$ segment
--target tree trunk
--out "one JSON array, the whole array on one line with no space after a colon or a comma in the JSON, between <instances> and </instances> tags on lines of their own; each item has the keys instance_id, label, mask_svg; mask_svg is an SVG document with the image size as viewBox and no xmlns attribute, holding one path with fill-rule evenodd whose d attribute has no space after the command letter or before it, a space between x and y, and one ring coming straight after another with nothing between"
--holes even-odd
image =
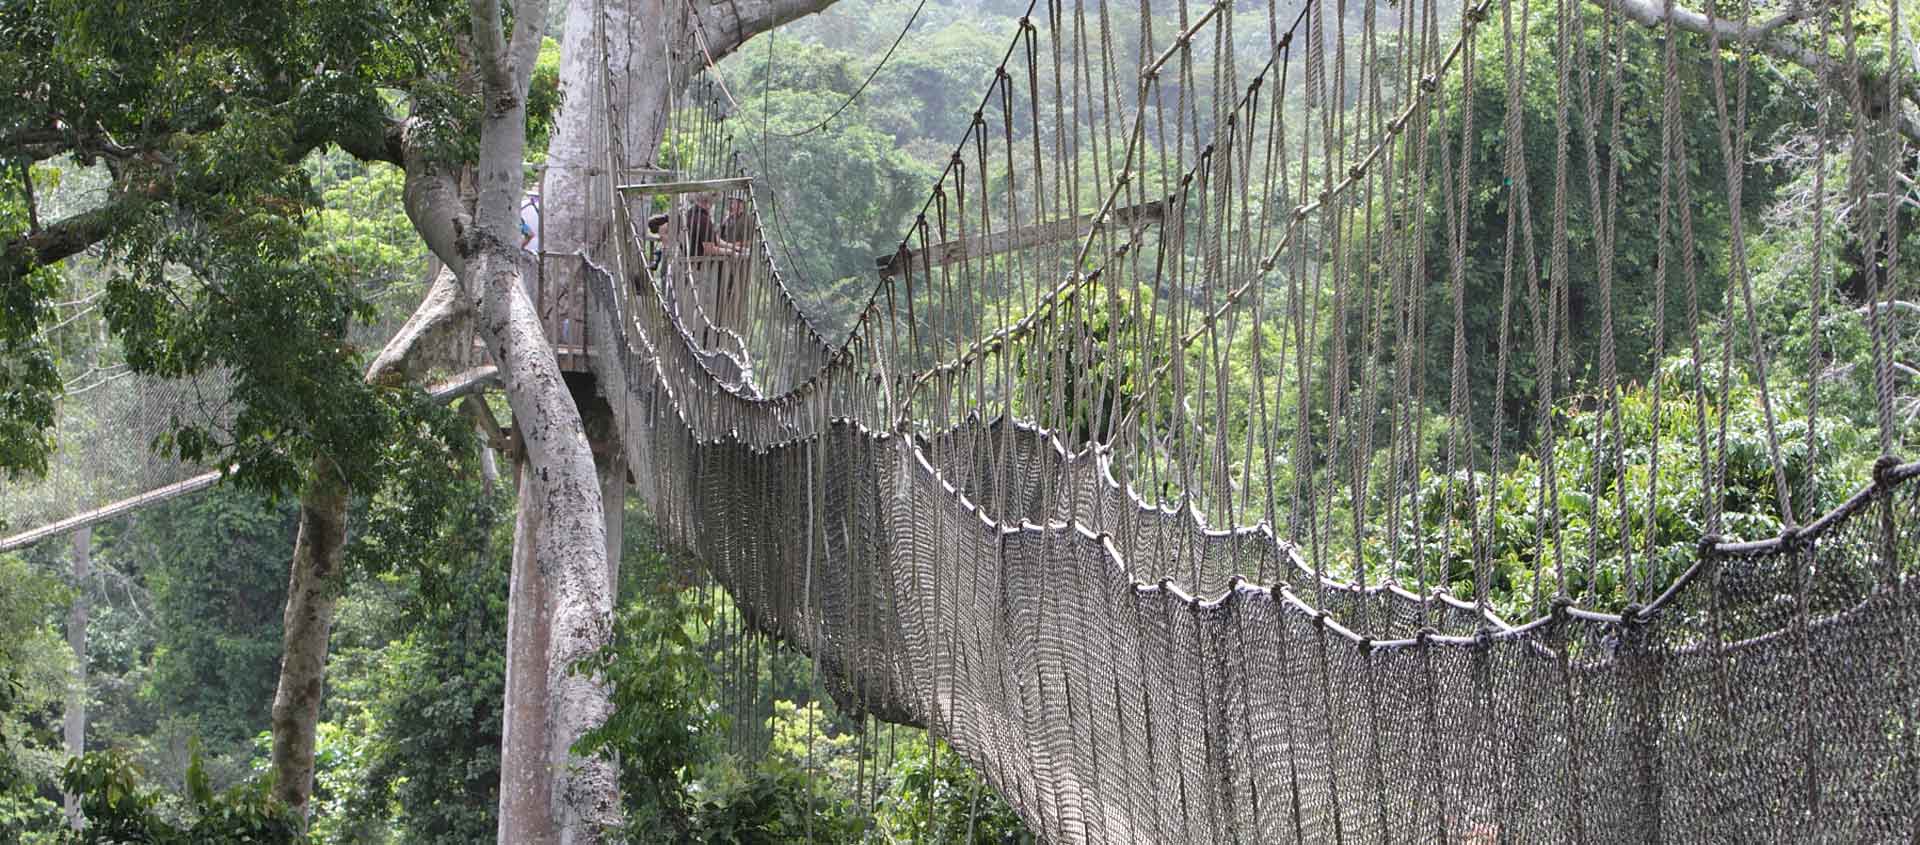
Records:
<instances>
[{"instance_id":1,"label":"tree trunk","mask_svg":"<svg viewBox=\"0 0 1920 845\"><path fill-rule=\"evenodd\" d=\"M574 756L571 749L588 731L604 723L611 706L602 679L572 670L611 641L611 603L607 588L606 530L598 476L581 417L522 282L517 211L524 189L525 98L545 15L540 0L519 0L514 7L516 24L510 44L502 30L499 5L493 0L472 0L473 42L483 87L478 196L472 229L458 244L470 275L466 280L482 334L501 371L528 466L520 507L538 524L528 545L545 590L549 633L546 650L546 728L553 838L540 837L519 803L502 794L500 829L533 831L528 842L591 843L604 841L620 819L617 778L609 760ZM508 757L503 749L503 780L520 785L527 769L543 762L522 756ZM524 689L518 676L508 680L509 690ZM534 667L520 664L521 676Z\"/></svg>"},{"instance_id":2,"label":"tree trunk","mask_svg":"<svg viewBox=\"0 0 1920 845\"><path fill-rule=\"evenodd\" d=\"M312 791L316 734L335 600L339 592L338 573L347 538L349 493L330 464L323 461L312 467L308 486L302 494L283 628L283 659L273 704L271 763L275 796L304 817L308 811ZM424 300L369 367L366 380L418 379L439 354L470 336L465 308L452 272L439 267Z\"/></svg>"},{"instance_id":3,"label":"tree trunk","mask_svg":"<svg viewBox=\"0 0 1920 845\"><path fill-rule=\"evenodd\" d=\"M474 53L484 90L478 197L471 205L455 170L430 161L408 131L401 134L406 168L405 208L427 245L461 278L503 379L523 448L515 461L522 469L509 620L509 660L499 828L502 842L598 841L619 816L617 779L606 760L574 760L568 752L581 734L604 722L609 702L599 679L572 675L570 667L609 641L619 539L617 527L626 476L620 460L597 468L579 415L521 282L516 215L524 188L525 93L545 17L543 3L516 0L512 44L506 43L496 2L472 3ZM683 77L693 56L669 56L661 22L680 18L672 0L570 0L562 50L562 106L549 152L542 219L543 251L550 255L610 255L613 169L651 164L663 132L670 80ZM826 7L833 0L742 0L699 8L715 60L755 34ZM562 259L547 262L549 285L578 285L579 265ZM533 639L540 636L545 625L544 672ZM545 733L544 754L533 747L535 730ZM534 800L544 784L548 800Z\"/></svg>"},{"instance_id":4,"label":"tree trunk","mask_svg":"<svg viewBox=\"0 0 1920 845\"><path fill-rule=\"evenodd\" d=\"M90 605L90 527L83 526L74 532L72 551L72 575L75 591L67 622L68 642L74 657L74 665L66 702L64 721L65 752L70 757L77 757L85 753L85 735L88 694L88 628ZM84 822L76 793L67 793L64 797L66 818L71 829L79 830Z\"/></svg>"},{"instance_id":5,"label":"tree trunk","mask_svg":"<svg viewBox=\"0 0 1920 845\"><path fill-rule=\"evenodd\" d=\"M544 843L555 840L555 826L550 804L552 778L547 763L547 699L546 686L547 644L550 634L545 581L532 554L539 529L539 508L523 505L518 508L512 550L506 644L506 687L503 713L498 842ZM527 503L533 500L532 473L522 460L514 461L518 502Z\"/></svg>"},{"instance_id":6,"label":"tree trunk","mask_svg":"<svg viewBox=\"0 0 1920 845\"><path fill-rule=\"evenodd\" d=\"M273 742L271 756L275 795L302 816L307 814L312 785L316 732L328 644L338 587L336 579L345 543L348 494L330 463L322 462L315 465L302 496L284 618L282 667L272 707Z\"/></svg>"}]
</instances>

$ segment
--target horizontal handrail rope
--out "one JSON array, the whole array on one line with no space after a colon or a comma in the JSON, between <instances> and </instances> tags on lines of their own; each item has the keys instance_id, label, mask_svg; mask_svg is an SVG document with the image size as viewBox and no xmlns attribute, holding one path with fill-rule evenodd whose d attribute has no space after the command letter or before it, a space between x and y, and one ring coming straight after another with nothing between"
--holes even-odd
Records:
<instances>
[{"instance_id":1,"label":"horizontal handrail rope","mask_svg":"<svg viewBox=\"0 0 1920 845\"><path fill-rule=\"evenodd\" d=\"M822 378L835 368L853 362L848 349L863 336L863 332L877 313L882 295L896 280L884 278L874 286L845 339L832 352L820 370L804 379L797 379L790 389L774 396L761 397L760 401L779 401L788 395L799 396L811 391L808 385ZM1058 286L1047 296L1043 314L1037 316L1031 313L1017 324L1021 329L1011 334L1005 329L995 333L994 337L976 344L976 350L944 364L935 365L912 375L901 374L910 386L901 402L908 402L918 391L918 387L933 373L964 366L977 358L983 348L1003 335L1008 342L1023 337L1033 324L1051 313L1062 294L1094 279L1097 275L1081 280L1068 282ZM1126 185L1144 115L1144 110L1136 109L1134 130L1130 132L1127 156L1117 183L1110 192L1077 257L1076 264L1083 262L1087 253L1111 212L1114 202ZM936 182L941 185L952 175L968 140L979 130L980 124L976 122L970 128ZM1028 17L1022 19L1022 28L1009 45L999 67L1003 69L1032 25L1030 19L1033 7L1030 2ZM981 108L991 102L994 93L1003 83L1003 75L996 72L995 79L982 99ZM783 290L783 296L793 303L795 312L811 328L811 319L788 292ZM917 220L922 219L940 193L938 187L924 205ZM1307 17L1305 7L1296 19L1294 29ZM1137 242L1139 232L1145 227L1136 227L1129 245ZM709 60L707 70L718 77L718 68ZM1262 76L1273 66L1274 59L1271 55ZM1123 254L1129 246L1123 246L1115 254ZM759 238L764 241L764 232L756 232ZM902 250L908 241L902 241ZM995 342L993 348L1000 348Z\"/></svg>"},{"instance_id":2,"label":"horizontal handrail rope","mask_svg":"<svg viewBox=\"0 0 1920 845\"><path fill-rule=\"evenodd\" d=\"M1787 543L1810 543L1920 474L1920 461L1892 468L1793 537L1746 543L1722 543L1701 547L1705 555L1652 602L1623 614L1607 613L1570 603L1521 624L1509 624L1489 615L1485 629L1474 635L1423 634L1413 638L1377 638L1339 623L1293 587L1281 584L1257 585L1237 573L1221 591L1203 597L1183 588L1173 578L1145 581L1136 576L1125 579L1135 593L1162 592L1195 609L1216 609L1238 598L1267 594L1321 620L1351 643L1377 648L1406 647L1420 642L1449 646L1482 646L1489 641L1529 635L1547 625L1590 624L1604 627L1655 618L1698 580L1714 559L1729 556L1753 557L1781 553ZM1074 520L1037 523L1028 521L1000 522L951 483L935 465L923 437L915 435L906 441L918 470L934 479L957 500L964 513L1004 536L1025 533L1065 533L1101 543L1115 574L1135 573L1111 534ZM1328 590L1320 595L1385 596L1401 602L1439 602L1463 612L1475 610L1473 603L1457 599L1441 588L1421 597L1395 585L1362 586L1332 576L1321 576ZM1205 531L1208 535L1253 537L1272 544L1305 575L1314 575L1295 550L1263 524L1253 528ZM669 392L675 419L702 446L748 445L733 432L709 439L698 436L694 422L683 415L683 408ZM853 419L834 422L849 426L861 437L883 442L904 435L874 430ZM817 432L811 436L749 448L760 455L806 443L823 435ZM1015 423L1042 438L1063 456L1067 454L1057 439L1042 429ZM664 386L667 376L657 355L648 357L656 379ZM1105 449L1088 449L1079 454L1092 455L1103 472L1108 463ZM1171 517L1183 511L1143 506Z\"/></svg>"},{"instance_id":3,"label":"horizontal handrail rope","mask_svg":"<svg viewBox=\"0 0 1920 845\"><path fill-rule=\"evenodd\" d=\"M1445 587L1437 587L1422 596L1396 584L1365 585L1331 574L1315 573L1291 544L1281 540L1268 523L1210 529L1187 504L1170 509L1146 503L1130 485L1120 484L1111 473L1111 449L1095 445L1076 453L1069 452L1053 432L1018 420L1011 424L1041 440L1064 464L1091 457L1099 483L1124 492L1138 510L1168 518L1188 518L1205 537L1256 536L1274 544L1280 559L1291 561L1299 576L1311 578L1325 587L1322 595L1385 595L1404 602L1437 602L1461 611L1479 611L1475 604L1454 597ZM1889 468L1833 509L1788 537L1742 542L1718 541L1701 545L1702 556L1651 603L1631 611L1643 620L1657 614L1694 582L1714 558L1734 556L1751 557L1779 553L1790 543L1814 542L1878 499L1920 476L1920 461ZM801 444L822 436L821 430L757 442L745 440L739 428L705 436L670 386L671 379L660 356L642 332L638 339L673 409L673 416L701 445L739 444L760 453ZM981 520L1008 533L1026 529L1075 530L1111 541L1111 534L1083 524L1077 517L1038 524L1005 525L993 519L982 509L970 508ZM1550 622L1556 615L1550 612L1523 623L1509 623L1489 614L1486 625L1495 637L1523 632ZM1607 624L1619 624L1626 617L1571 604L1564 608L1576 618ZM837 422L853 426L865 436L882 439L905 436L897 432L878 431L854 419L838 418ZM912 435L908 440L935 477L941 476L922 446L925 435ZM612 295L612 275L583 255L583 261ZM1170 589L1176 582L1167 578L1154 583L1134 579L1136 589ZM1175 592L1190 601L1216 605L1227 597L1200 599L1175 588ZM1439 642L1471 642L1477 638L1435 636L1429 638ZM1134 571L1116 551L1115 563L1123 571ZM619 337L626 338L629 321L619 320ZM1237 584L1252 583L1238 573L1229 579ZM1292 595L1291 587L1276 592ZM1257 590L1275 591L1268 587L1250 587ZM1300 605L1311 608L1304 598Z\"/></svg>"},{"instance_id":4,"label":"horizontal handrail rope","mask_svg":"<svg viewBox=\"0 0 1920 845\"><path fill-rule=\"evenodd\" d=\"M1101 267L1060 282L1042 298L1041 303L1012 325L1000 329L976 342L972 349L946 361L926 368L916 375L903 403L910 403L924 383L936 376L956 371L1023 338L1062 306L1071 304L1083 289L1101 278L1108 263L1127 254L1140 243L1141 234L1156 222L1131 225L1127 241L1112 249ZM1073 265L1080 266L1105 228L1117 201L1133 180L1132 165L1145 111L1141 108L1136 110L1134 128L1128 132L1128 144L1119 173L1092 222ZM1275 44L1267 61L1230 113L1237 117L1253 97L1290 43L1310 7L1306 5L1290 27ZM1183 191L1191 182L1193 177L1206 163L1204 158L1184 174L1180 182ZM1212 17L1211 12L1189 28L1191 33ZM1139 98L1144 102L1147 83L1144 70ZM1163 203L1163 208L1172 208L1171 195L1154 200ZM1148 68L1156 73L1164 57Z\"/></svg>"}]
</instances>

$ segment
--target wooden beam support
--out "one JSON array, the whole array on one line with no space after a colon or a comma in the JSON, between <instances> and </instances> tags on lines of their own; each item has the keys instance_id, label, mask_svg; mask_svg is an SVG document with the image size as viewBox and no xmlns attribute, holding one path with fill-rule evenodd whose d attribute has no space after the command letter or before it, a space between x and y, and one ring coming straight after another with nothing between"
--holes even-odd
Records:
<instances>
[{"instance_id":1,"label":"wooden beam support","mask_svg":"<svg viewBox=\"0 0 1920 845\"><path fill-rule=\"evenodd\" d=\"M1085 215L938 243L924 249L930 259L927 264L941 266L981 257L1084 237L1094 227L1095 215ZM1164 201L1156 200L1113 210L1105 225L1120 225L1128 228L1159 223L1164 215ZM922 263L917 253L911 250L902 250L890 255L876 257L875 264L882 278L897 275L907 262Z\"/></svg>"},{"instance_id":2,"label":"wooden beam support","mask_svg":"<svg viewBox=\"0 0 1920 845\"><path fill-rule=\"evenodd\" d=\"M751 177L730 177L719 179L682 181L650 183L624 184L617 186L619 191L646 194L680 194L711 191L734 191L747 189L752 183Z\"/></svg>"}]
</instances>

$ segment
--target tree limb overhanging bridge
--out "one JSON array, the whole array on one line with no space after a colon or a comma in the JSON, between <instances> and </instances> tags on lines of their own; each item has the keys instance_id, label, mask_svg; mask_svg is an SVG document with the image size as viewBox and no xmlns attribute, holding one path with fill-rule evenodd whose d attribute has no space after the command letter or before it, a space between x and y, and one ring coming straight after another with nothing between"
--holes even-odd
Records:
<instances>
[{"instance_id":1,"label":"tree limb overhanging bridge","mask_svg":"<svg viewBox=\"0 0 1920 845\"><path fill-rule=\"evenodd\" d=\"M1877 455L1853 455L1852 496L1822 496L1810 476L1843 474L1841 456L1811 457L1800 439L1833 419L1787 387L1787 358L1761 330L1743 196L1767 56L1780 56L1780 25L1576 3L1202 4L1148 10L1124 33L1108 7L1051 1L1024 18L951 160L844 340L827 340L776 269L778 215L743 258L639 260L586 258L591 360L661 529L733 595L748 629L808 652L826 689L849 711L928 728L976 766L1047 841L1908 841L1920 828L1914 628L1915 497L1889 368L1894 332L1873 310L1822 316L1832 271L1803 258L1811 298L1796 319L1866 321ZM1898 137L1911 103L1887 100L1842 9L1794 7L1808 48L1830 56L1803 107L1827 158L1845 148L1853 172L1817 188L1803 256L1844 240L1897 265L1898 179L1913 157ZM716 177L737 176L769 139L717 118L722 98L688 96L668 134L698 126ZM1730 448L1758 451L1769 522L1730 517ZM1743 401L1762 417L1760 442L1730 446L1726 421ZM1657 196L1622 196L1626 160L1659 171ZM1617 258L1625 237L1649 238L1656 259L1629 267ZM1857 280L1871 302L1895 298L1890 268ZM1658 487L1660 460L1682 463L1698 488ZM1727 207L1726 231L1709 238L1698 223L1709 200ZM1542 469L1520 490L1496 489L1516 461ZM1492 558L1517 533L1525 565ZM1629 272L1648 295L1638 303L1615 288ZM1816 332L1808 383L1825 367Z\"/></svg>"}]
</instances>

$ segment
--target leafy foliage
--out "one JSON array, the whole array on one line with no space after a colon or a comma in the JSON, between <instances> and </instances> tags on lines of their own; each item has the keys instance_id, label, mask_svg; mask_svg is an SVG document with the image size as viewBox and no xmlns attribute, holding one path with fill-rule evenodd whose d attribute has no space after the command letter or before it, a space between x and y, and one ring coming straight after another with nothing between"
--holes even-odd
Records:
<instances>
[{"instance_id":1,"label":"leafy foliage","mask_svg":"<svg viewBox=\"0 0 1920 845\"><path fill-rule=\"evenodd\" d=\"M71 657L64 642L47 622L46 608L65 605L67 591L57 580L34 570L18 555L0 554L0 582L8 586L0 592L0 840L14 841L32 832L49 829L56 822L58 809L47 797L58 766L57 753L49 751L56 741L45 717L64 696Z\"/></svg>"},{"instance_id":2,"label":"leafy foliage","mask_svg":"<svg viewBox=\"0 0 1920 845\"><path fill-rule=\"evenodd\" d=\"M1422 286L1435 327L1426 339L1428 398L1445 403L1451 381L1453 253L1448 231L1447 197L1464 198L1464 323L1475 428L1486 438L1497 432L1512 444L1534 438L1537 405L1551 361L1536 361L1533 328L1529 319L1524 254L1514 255L1509 374L1505 396L1494 396L1509 206L1518 187L1507 179L1504 155L1516 145L1522 150L1540 286L1544 292L1556 271L1548 246L1555 241L1556 143L1562 109L1571 140L1565 213L1566 335L1572 345L1559 393L1569 390L1564 379L1591 383L1599 380L1602 311L1614 309L1617 364L1622 380L1644 379L1659 362L1652 356L1656 332L1677 344L1689 336L1683 264L1697 267L1699 300L1711 318L1726 291L1730 225L1725 159L1708 66L1718 61L1730 80L1736 72L1733 52L1713 56L1702 38L1683 35L1679 41L1681 120L1677 135L1687 157L1686 170L1674 176L1690 183L1694 255L1683 255L1677 210L1671 226L1664 278L1668 303L1664 325L1654 325L1659 238L1663 90L1662 43L1650 29L1612 24L1618 56L1601 36L1608 14L1595 6L1575 6L1575 87L1589 67L1597 80L1611 69L1622 105L1616 119L1609 103L1559 91L1555 10L1536 3L1512 58L1500 37L1480 38L1473 91L1465 92L1456 73L1430 136L1429 160L1436 168L1467 155L1472 182L1455 195L1436 177L1423 216L1428 241ZM1792 121L1806 119L1805 102L1776 74L1754 74L1747 107L1747 132L1766 140ZM1765 166L1742 168L1746 214L1765 206L1784 174ZM1523 73L1521 137L1508 137L1504 120L1507 79ZM1612 220L1612 302L1603 301L1600 278L1603 223ZM1590 164L1602 183L1617 177L1617 190L1596 197L1587 182ZM1469 108L1478 113L1472 138L1461 137Z\"/></svg>"},{"instance_id":3,"label":"leafy foliage","mask_svg":"<svg viewBox=\"0 0 1920 845\"><path fill-rule=\"evenodd\" d=\"M250 739L269 716L280 656L282 615L285 604L287 539L292 536L296 518L291 505L274 506L250 494L231 489L216 489L201 495L168 503L135 524L133 542L167 550L145 574L156 615L172 624L157 626L148 688L143 691L165 712L195 714L195 732L225 756L230 748L243 757L250 749Z\"/></svg>"},{"instance_id":4,"label":"leafy foliage","mask_svg":"<svg viewBox=\"0 0 1920 845\"><path fill-rule=\"evenodd\" d=\"M448 417L439 449L394 445L384 474L390 483L372 498L362 531L349 548L349 564L358 575L343 602L329 671L333 686L320 732L314 836L317 841L457 843L485 840L494 835L499 771L507 586L511 502L499 491L487 491L470 470L473 456L460 422Z\"/></svg>"},{"instance_id":5,"label":"leafy foliage","mask_svg":"<svg viewBox=\"0 0 1920 845\"><path fill-rule=\"evenodd\" d=\"M411 106L427 125L458 124L461 97L451 95L456 55L447 24L464 12L450 4L372 1L322 5L278 3L214 8L186 0L133 5L66 0L30 0L0 9L0 62L17 94L0 104L0 160L34 162L65 154L82 166L104 163L111 183L91 205L56 218L38 219L29 180L0 180L0 361L0 466L16 471L44 471L53 396L61 390L41 328L60 283L47 262L91 247L110 272L102 313L133 371L171 378L221 369L232 374L235 415L217 425L183 419L160 445L185 460L238 468L240 482L273 494L295 489L306 466L321 456L337 459L350 484L365 483L366 447L384 440L403 409L359 380L360 352L348 342L348 327L372 318L373 308L336 261L308 259L307 230L323 202L302 160L331 143L370 159L393 158L386 141L394 91L412 95Z\"/></svg>"},{"instance_id":6,"label":"leafy foliage","mask_svg":"<svg viewBox=\"0 0 1920 845\"><path fill-rule=\"evenodd\" d=\"M718 704L723 695L711 664L714 614L726 612L724 602L662 581L621 612L615 644L580 669L599 672L614 684L614 715L586 738L582 752L618 754L629 819L627 842L694 842L767 843L803 840L852 843L877 836L893 841L1032 842L1012 810L980 780L980 776L943 745L935 768L923 732L889 728L885 765L875 747L880 737L821 702L775 698L766 753L748 760L728 751L727 737L744 729ZM761 696L782 691L778 657L757 678Z\"/></svg>"},{"instance_id":7,"label":"leafy foliage","mask_svg":"<svg viewBox=\"0 0 1920 845\"><path fill-rule=\"evenodd\" d=\"M70 761L62 775L63 788L79 796L87 823L81 831L68 833L60 840L85 845L138 842L156 845L186 845L213 842L276 845L303 841L300 820L287 808L272 798L264 781L246 783L216 794L196 759L189 767L185 799L164 795L143 785L137 771L122 755L108 752L88 754Z\"/></svg>"}]
</instances>

